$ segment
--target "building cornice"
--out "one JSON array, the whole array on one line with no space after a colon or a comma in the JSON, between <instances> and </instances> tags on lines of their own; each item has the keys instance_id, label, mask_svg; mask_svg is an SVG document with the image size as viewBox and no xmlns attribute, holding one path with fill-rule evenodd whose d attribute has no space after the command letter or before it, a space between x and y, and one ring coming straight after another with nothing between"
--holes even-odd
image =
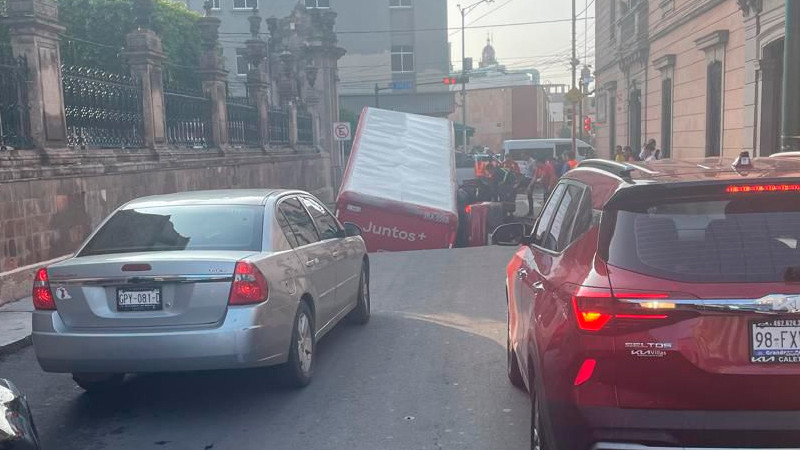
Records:
<instances>
[{"instance_id":1,"label":"building cornice","mask_svg":"<svg viewBox=\"0 0 800 450\"><path fill-rule=\"evenodd\" d=\"M709 0L694 10L686 12L675 21L662 29L650 35L650 42L657 40L671 33L682 26L696 19L698 15L702 14L725 2L727 0Z\"/></svg>"},{"instance_id":2,"label":"building cornice","mask_svg":"<svg viewBox=\"0 0 800 450\"><path fill-rule=\"evenodd\" d=\"M694 41L699 50L708 50L718 46L723 45L727 43L729 39L729 30L718 30L711 33Z\"/></svg>"}]
</instances>

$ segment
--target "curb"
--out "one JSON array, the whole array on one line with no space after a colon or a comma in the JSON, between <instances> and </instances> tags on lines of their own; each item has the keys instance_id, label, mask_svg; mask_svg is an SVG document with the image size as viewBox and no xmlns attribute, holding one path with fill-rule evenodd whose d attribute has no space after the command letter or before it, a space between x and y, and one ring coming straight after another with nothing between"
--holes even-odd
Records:
<instances>
[{"instance_id":1,"label":"curb","mask_svg":"<svg viewBox=\"0 0 800 450\"><path fill-rule=\"evenodd\" d=\"M4 345L0 345L0 356L4 356L12 354L32 344L32 335L28 335L17 340Z\"/></svg>"}]
</instances>

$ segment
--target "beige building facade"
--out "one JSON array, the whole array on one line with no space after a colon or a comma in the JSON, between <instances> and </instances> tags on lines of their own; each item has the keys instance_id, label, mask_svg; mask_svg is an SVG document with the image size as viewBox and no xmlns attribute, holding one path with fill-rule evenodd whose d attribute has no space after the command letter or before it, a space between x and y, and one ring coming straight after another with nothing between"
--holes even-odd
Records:
<instances>
[{"instance_id":1,"label":"beige building facade","mask_svg":"<svg viewBox=\"0 0 800 450\"><path fill-rule=\"evenodd\" d=\"M628 145L637 150L650 138L655 139L663 155L678 158L713 156L734 156L742 151L765 155L775 152L779 147L784 14L784 0L597 0L597 93L598 97L597 146L599 155L610 156L616 145Z\"/></svg>"}]
</instances>

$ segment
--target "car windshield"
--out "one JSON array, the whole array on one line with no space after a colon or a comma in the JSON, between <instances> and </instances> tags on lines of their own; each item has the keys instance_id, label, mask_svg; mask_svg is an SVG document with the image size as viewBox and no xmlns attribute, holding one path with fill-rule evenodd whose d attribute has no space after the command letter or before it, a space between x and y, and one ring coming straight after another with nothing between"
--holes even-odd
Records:
<instances>
[{"instance_id":1,"label":"car windshield","mask_svg":"<svg viewBox=\"0 0 800 450\"><path fill-rule=\"evenodd\" d=\"M723 282L777 282L793 276L794 268L800 268L800 204L793 195L757 195L738 198L711 198L702 200L658 199L612 213L615 224L609 246L608 261L611 265L648 275L682 281Z\"/></svg>"},{"instance_id":2,"label":"car windshield","mask_svg":"<svg viewBox=\"0 0 800 450\"><path fill-rule=\"evenodd\" d=\"M190 250L237 250L260 251L262 244L261 234L264 208L259 206L217 205L187 206L146 207L120 210L111 217L98 231L78 255L85 256L119 253Z\"/></svg>"}]
</instances>

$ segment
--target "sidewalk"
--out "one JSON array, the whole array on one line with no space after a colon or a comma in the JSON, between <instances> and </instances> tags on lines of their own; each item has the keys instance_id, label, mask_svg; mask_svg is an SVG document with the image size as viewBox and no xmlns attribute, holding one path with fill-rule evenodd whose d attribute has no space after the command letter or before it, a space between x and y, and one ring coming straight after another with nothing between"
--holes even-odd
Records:
<instances>
[{"instance_id":1,"label":"sidewalk","mask_svg":"<svg viewBox=\"0 0 800 450\"><path fill-rule=\"evenodd\" d=\"M12 352L31 344L31 312L34 310L31 297L1 306L0 309L0 355Z\"/></svg>"}]
</instances>

